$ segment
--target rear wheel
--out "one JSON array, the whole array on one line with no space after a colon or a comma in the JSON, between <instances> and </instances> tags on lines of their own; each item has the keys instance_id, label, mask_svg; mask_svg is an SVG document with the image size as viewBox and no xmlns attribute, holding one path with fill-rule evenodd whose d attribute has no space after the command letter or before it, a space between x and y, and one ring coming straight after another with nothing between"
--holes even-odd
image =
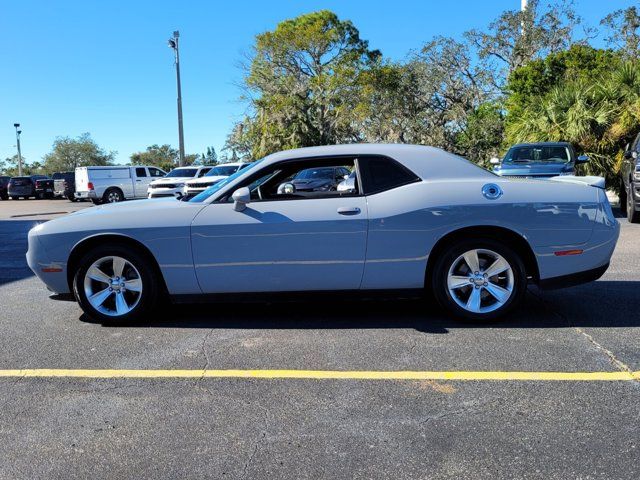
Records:
<instances>
[{"instance_id":1,"label":"rear wheel","mask_svg":"<svg viewBox=\"0 0 640 480\"><path fill-rule=\"evenodd\" d=\"M158 282L148 259L141 253L132 248L119 245L109 246L105 245L93 249L83 256L74 277L73 288L75 297L83 310L88 316L102 323L125 323L142 319L151 311L158 300L159 291Z\"/></svg>"},{"instance_id":2,"label":"rear wheel","mask_svg":"<svg viewBox=\"0 0 640 480\"><path fill-rule=\"evenodd\" d=\"M630 223L640 223L640 212L636 211L636 204L633 193L635 187L630 181L629 186L629 191L627 194L627 203L626 201L627 208L627 218Z\"/></svg>"},{"instance_id":3,"label":"rear wheel","mask_svg":"<svg viewBox=\"0 0 640 480\"><path fill-rule=\"evenodd\" d=\"M106 190L102 198L103 203L115 203L120 202L124 200L124 196L120 190L116 188Z\"/></svg>"},{"instance_id":4,"label":"rear wheel","mask_svg":"<svg viewBox=\"0 0 640 480\"><path fill-rule=\"evenodd\" d=\"M455 243L439 258L434 266L431 283L436 298L441 306L456 316L473 321L483 321L495 319L504 315L520 303L525 293L527 280L523 263L517 253L502 243L488 238L475 240L466 240Z\"/></svg>"}]
</instances>

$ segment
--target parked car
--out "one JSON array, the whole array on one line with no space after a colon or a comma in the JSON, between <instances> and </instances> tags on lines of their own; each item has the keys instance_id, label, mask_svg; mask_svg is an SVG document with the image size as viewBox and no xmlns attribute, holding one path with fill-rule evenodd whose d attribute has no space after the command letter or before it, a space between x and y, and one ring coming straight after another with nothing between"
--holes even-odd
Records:
<instances>
[{"instance_id":1,"label":"parked car","mask_svg":"<svg viewBox=\"0 0 640 480\"><path fill-rule=\"evenodd\" d=\"M339 167L324 167L307 169L299 172L291 178L286 180L278 187L281 192L292 193L297 192L301 194L305 192L317 193L318 192L330 192L337 191L338 184L346 179L351 173L349 169L345 167L337 166Z\"/></svg>"},{"instance_id":2,"label":"parked car","mask_svg":"<svg viewBox=\"0 0 640 480\"><path fill-rule=\"evenodd\" d=\"M54 198L54 180L48 177L43 178L35 180L35 195L36 199L50 199Z\"/></svg>"},{"instance_id":3,"label":"parked car","mask_svg":"<svg viewBox=\"0 0 640 480\"><path fill-rule=\"evenodd\" d=\"M501 176L542 179L563 175L574 175L576 165L588 162L588 156L577 156L572 145L567 142L540 142L538 143L530 143L516 144L510 148L502 160L495 158L491 159L491 164L496 165L492 171Z\"/></svg>"},{"instance_id":4,"label":"parked car","mask_svg":"<svg viewBox=\"0 0 640 480\"><path fill-rule=\"evenodd\" d=\"M640 134L638 134L632 144L627 146L624 153L624 159L621 167L620 202L620 207L623 213L626 213L628 221L632 223L640 223Z\"/></svg>"},{"instance_id":5,"label":"parked car","mask_svg":"<svg viewBox=\"0 0 640 480\"><path fill-rule=\"evenodd\" d=\"M156 167L148 166L92 166L88 167L78 167L75 171L75 197L79 199L91 199L95 204L120 202L127 199L146 198L149 184L154 179L165 176L166 172Z\"/></svg>"},{"instance_id":6,"label":"parked car","mask_svg":"<svg viewBox=\"0 0 640 480\"><path fill-rule=\"evenodd\" d=\"M186 181L183 191L185 196L193 196L200 193L220 181L249 165L249 163L243 162L220 164L211 169L207 174L200 178Z\"/></svg>"},{"instance_id":7,"label":"parked car","mask_svg":"<svg viewBox=\"0 0 640 480\"><path fill-rule=\"evenodd\" d=\"M37 198L36 187L36 180L49 178L44 175L32 175L30 176L20 176L11 178L8 184L8 194L11 199L14 200L21 198L27 199L31 197Z\"/></svg>"},{"instance_id":8,"label":"parked car","mask_svg":"<svg viewBox=\"0 0 640 480\"><path fill-rule=\"evenodd\" d=\"M209 172L214 166L191 166L189 167L179 167L174 169L164 177L152 181L149 185L147 192L149 198L169 197L182 196L185 182L194 178L200 178Z\"/></svg>"},{"instance_id":9,"label":"parked car","mask_svg":"<svg viewBox=\"0 0 640 480\"><path fill-rule=\"evenodd\" d=\"M66 198L73 202L78 201L75 197L75 172L57 172L52 175L52 178L54 182L54 197Z\"/></svg>"},{"instance_id":10,"label":"parked car","mask_svg":"<svg viewBox=\"0 0 640 480\"><path fill-rule=\"evenodd\" d=\"M483 321L501 316L520 304L529 281L545 288L568 286L597 279L606 271L620 231L604 190L604 179L595 177L561 177L543 182L501 178L461 158L436 148L420 146L355 144L295 149L271 155L240 170L187 201L164 199L88 209L41 224L29 231L27 261L32 270L60 299L73 295L88 316L102 322L122 322L144 317L165 300L188 301L196 298L229 298L233 294L249 294L254 298L275 298L275 293L308 292L377 294L381 291L421 292L430 288L440 304L456 317ZM341 166L357 172L355 191L311 194L279 193L278 185L305 169Z\"/></svg>"},{"instance_id":11,"label":"parked car","mask_svg":"<svg viewBox=\"0 0 640 480\"><path fill-rule=\"evenodd\" d=\"M0 176L0 199L4 200L8 200L9 197L8 192L8 184L10 180L10 177L6 176Z\"/></svg>"}]
</instances>

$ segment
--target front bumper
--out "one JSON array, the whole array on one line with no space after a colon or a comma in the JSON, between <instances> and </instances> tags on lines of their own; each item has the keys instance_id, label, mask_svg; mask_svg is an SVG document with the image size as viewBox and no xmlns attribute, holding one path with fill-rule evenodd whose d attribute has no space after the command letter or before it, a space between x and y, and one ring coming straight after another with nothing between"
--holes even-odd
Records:
<instances>
[{"instance_id":1,"label":"front bumper","mask_svg":"<svg viewBox=\"0 0 640 480\"><path fill-rule=\"evenodd\" d=\"M183 191L183 187L178 187L174 188L150 188L147 190L148 198L153 198L174 197L178 194L182 195Z\"/></svg>"},{"instance_id":2,"label":"front bumper","mask_svg":"<svg viewBox=\"0 0 640 480\"><path fill-rule=\"evenodd\" d=\"M26 253L26 259L29 267L39 279L43 282L50 291L59 294L68 294L70 291L67 279L66 264L59 262L52 262L46 253L38 236L36 230L37 226L29 231L28 238L28 249Z\"/></svg>"}]
</instances>

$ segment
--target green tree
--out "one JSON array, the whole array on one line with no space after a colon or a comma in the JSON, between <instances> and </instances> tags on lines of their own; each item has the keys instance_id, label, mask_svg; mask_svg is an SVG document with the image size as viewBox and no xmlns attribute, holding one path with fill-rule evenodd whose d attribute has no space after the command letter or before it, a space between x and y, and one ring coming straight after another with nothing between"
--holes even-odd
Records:
<instances>
[{"instance_id":1,"label":"green tree","mask_svg":"<svg viewBox=\"0 0 640 480\"><path fill-rule=\"evenodd\" d=\"M252 135L252 156L258 158L274 151L290 148L344 142L358 138L351 121L351 112L358 93L357 84L358 74L381 55L378 51L369 50L368 43L360 38L358 31L350 21L340 20L334 13L325 10L304 15L279 23L274 31L262 33L257 36L253 55L245 79L245 85L251 95L250 101L252 112L249 123L243 131L243 135Z\"/></svg>"},{"instance_id":2,"label":"green tree","mask_svg":"<svg viewBox=\"0 0 640 480\"><path fill-rule=\"evenodd\" d=\"M539 97L547 95L551 90L568 82L579 80L589 84L599 83L604 78L608 77L612 69L618 68L622 63L620 54L611 50L596 49L586 45L575 44L566 50L550 54L544 58L531 61L526 65L514 70L509 76L506 88L508 95L505 101L506 108L508 112L506 122L517 121L522 116L525 109L533 102L539 101Z\"/></svg>"},{"instance_id":3,"label":"green tree","mask_svg":"<svg viewBox=\"0 0 640 480\"><path fill-rule=\"evenodd\" d=\"M622 54L628 59L638 59L640 55L640 16L636 6L632 6L624 10L617 10L606 16L600 23L608 31L609 36L605 39L612 48L619 49Z\"/></svg>"},{"instance_id":4,"label":"green tree","mask_svg":"<svg viewBox=\"0 0 640 480\"><path fill-rule=\"evenodd\" d=\"M146 148L146 150L142 152L138 152L134 153L130 156L131 164L136 165L152 165L167 171L169 171L179 165L179 155L178 151L167 144L161 145L155 144Z\"/></svg>"},{"instance_id":5,"label":"green tree","mask_svg":"<svg viewBox=\"0 0 640 480\"><path fill-rule=\"evenodd\" d=\"M49 172L66 171L73 171L76 167L83 166L94 166L111 165L117 152L108 152L99 147L96 142L92 139L89 133L85 133L75 138L65 137L57 137L54 142L52 147L52 151L43 157L44 165L45 169Z\"/></svg>"},{"instance_id":6,"label":"green tree","mask_svg":"<svg viewBox=\"0 0 640 480\"><path fill-rule=\"evenodd\" d=\"M216 165L218 162L218 156L214 146L211 147L207 147L206 153L201 155L200 158L200 163L203 165Z\"/></svg>"},{"instance_id":7,"label":"green tree","mask_svg":"<svg viewBox=\"0 0 640 480\"><path fill-rule=\"evenodd\" d=\"M571 43L575 27L581 23L581 18L575 13L570 0L562 0L554 4L549 3L544 10L540 9L540 0L529 0L527 7L524 11L518 10L505 11L485 29L468 31L465 35L469 42L477 48L480 59L485 62L485 67L494 74L495 84L501 88L509 73L537 58L566 49Z\"/></svg>"}]
</instances>

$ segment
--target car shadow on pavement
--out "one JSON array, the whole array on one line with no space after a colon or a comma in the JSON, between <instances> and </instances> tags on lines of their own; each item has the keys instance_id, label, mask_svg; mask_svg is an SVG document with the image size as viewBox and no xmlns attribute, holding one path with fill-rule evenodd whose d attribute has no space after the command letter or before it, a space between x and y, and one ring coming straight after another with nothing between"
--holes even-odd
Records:
<instances>
[{"instance_id":1,"label":"car shadow on pavement","mask_svg":"<svg viewBox=\"0 0 640 480\"><path fill-rule=\"evenodd\" d=\"M501 321L481 323L466 322L451 318L430 299L360 300L328 302L324 299L292 302L256 303L178 304L165 309L162 313L134 324L117 325L121 327L236 329L412 329L426 333L439 334L448 333L450 329L467 328L558 328L581 327L640 327L640 317L631 307L640 303L640 281L608 281L604 280L572 288L542 292L534 286L530 287L522 306ZM81 315L81 321L93 323L86 315Z\"/></svg>"},{"instance_id":2,"label":"car shadow on pavement","mask_svg":"<svg viewBox=\"0 0 640 480\"><path fill-rule=\"evenodd\" d=\"M2 285L27 278L34 275L27 264L25 254L28 248L27 235L29 230L34 226L43 222L31 220L6 220L0 222L0 285Z\"/></svg>"}]
</instances>

